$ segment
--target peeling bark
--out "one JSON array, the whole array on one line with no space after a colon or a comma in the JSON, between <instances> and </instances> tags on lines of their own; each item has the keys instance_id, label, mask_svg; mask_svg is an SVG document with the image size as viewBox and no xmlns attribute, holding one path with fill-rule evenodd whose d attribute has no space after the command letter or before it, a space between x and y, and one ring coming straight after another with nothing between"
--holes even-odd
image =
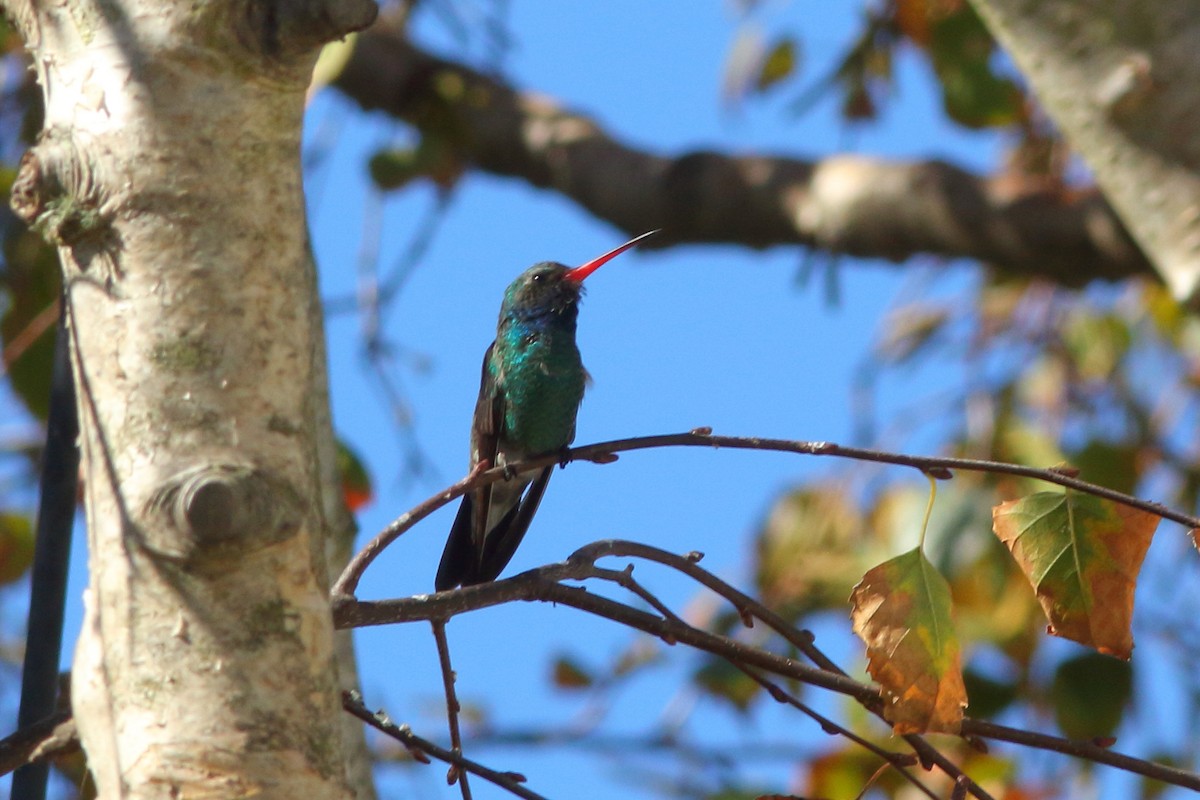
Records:
<instances>
[{"instance_id":1,"label":"peeling bark","mask_svg":"<svg viewBox=\"0 0 1200 800\"><path fill-rule=\"evenodd\" d=\"M298 156L304 92L319 45L370 23L376 8L366 0L179 3L91 0L33 4L11 0L6 7L29 45L46 101L45 130L24 161L12 196L15 210L59 246L64 269L82 433L90 576L71 694L79 732L102 798L249 797L347 797L325 561L328 512L323 506L318 449L327 438L322 339L313 265L307 243Z\"/></svg>"},{"instance_id":2,"label":"peeling bark","mask_svg":"<svg viewBox=\"0 0 1200 800\"><path fill-rule=\"evenodd\" d=\"M333 85L366 109L379 109L418 127L422 133L473 167L559 192L598 217L632 234L658 227L664 230L648 247L685 243L729 243L761 248L778 245L803 245L833 253L900 261L916 255L976 258L1007 274L1044 277L1071 286L1155 273L1102 197L1096 192L1067 193L1014 187L1008 182L983 178L941 161L903 163L846 155L811 161L772 155L734 156L716 152L696 152L669 156L641 150L607 133L592 119L562 107L546 97L518 91L469 68L422 51L393 28L381 23L358 37L354 53Z\"/></svg>"}]
</instances>

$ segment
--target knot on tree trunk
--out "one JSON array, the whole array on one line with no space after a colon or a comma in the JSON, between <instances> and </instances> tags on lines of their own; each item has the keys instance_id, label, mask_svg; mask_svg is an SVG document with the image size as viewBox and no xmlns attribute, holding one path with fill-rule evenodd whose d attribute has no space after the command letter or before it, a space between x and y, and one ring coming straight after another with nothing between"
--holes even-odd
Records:
<instances>
[{"instance_id":1,"label":"knot on tree trunk","mask_svg":"<svg viewBox=\"0 0 1200 800\"><path fill-rule=\"evenodd\" d=\"M249 465L229 464L205 464L182 471L171 477L162 485L149 502L149 511L164 524L149 527L142 543L150 552L163 557L186 562L221 561L239 557L250 551L281 542L293 536L301 527L305 506L301 498L286 481L264 470Z\"/></svg>"},{"instance_id":2,"label":"knot on tree trunk","mask_svg":"<svg viewBox=\"0 0 1200 800\"><path fill-rule=\"evenodd\" d=\"M38 143L23 155L11 192L10 205L17 216L53 244L70 251L75 266L85 272L94 258L101 255L110 266L119 241L112 225L113 212L102 195L94 161L83 152L66 132L51 129L43 132Z\"/></svg>"}]
</instances>

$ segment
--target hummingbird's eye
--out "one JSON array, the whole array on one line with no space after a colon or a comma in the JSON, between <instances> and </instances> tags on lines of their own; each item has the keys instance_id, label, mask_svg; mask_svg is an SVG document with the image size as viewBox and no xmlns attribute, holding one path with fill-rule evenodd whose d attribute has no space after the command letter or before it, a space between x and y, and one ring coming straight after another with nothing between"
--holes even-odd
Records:
<instances>
[{"instance_id":1,"label":"hummingbird's eye","mask_svg":"<svg viewBox=\"0 0 1200 800\"><path fill-rule=\"evenodd\" d=\"M533 282L540 282L544 279L545 275L542 273L535 273L532 277Z\"/></svg>"}]
</instances>

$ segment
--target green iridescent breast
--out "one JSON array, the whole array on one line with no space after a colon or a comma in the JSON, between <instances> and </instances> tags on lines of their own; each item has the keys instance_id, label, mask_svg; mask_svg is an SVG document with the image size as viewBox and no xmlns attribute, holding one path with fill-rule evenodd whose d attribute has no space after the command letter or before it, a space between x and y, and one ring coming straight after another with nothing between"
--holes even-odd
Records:
<instances>
[{"instance_id":1,"label":"green iridescent breast","mask_svg":"<svg viewBox=\"0 0 1200 800\"><path fill-rule=\"evenodd\" d=\"M572 331L553 330L549 327L539 331L506 331L497 341L493 361L496 378L505 398L503 440L529 454L541 454L555 451L569 444L573 440L576 416L585 388L585 373Z\"/></svg>"}]
</instances>

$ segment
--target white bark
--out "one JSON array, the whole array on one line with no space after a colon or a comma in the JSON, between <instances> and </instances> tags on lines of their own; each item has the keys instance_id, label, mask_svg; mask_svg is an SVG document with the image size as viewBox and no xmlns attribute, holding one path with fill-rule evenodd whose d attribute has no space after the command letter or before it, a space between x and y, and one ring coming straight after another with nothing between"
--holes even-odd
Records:
<instances>
[{"instance_id":1,"label":"white bark","mask_svg":"<svg viewBox=\"0 0 1200 800\"><path fill-rule=\"evenodd\" d=\"M325 513L317 449L327 434L321 328L305 228L298 155L303 94L319 44L369 23L375 8L368 0L192 0L72 0L50 4L8 0L8 10L31 48L46 102L44 135L23 162L13 206L57 243L64 261L82 430L91 577L71 688L75 715L101 797L341 797L347 794L339 732L340 715L325 571Z\"/></svg>"},{"instance_id":2,"label":"white bark","mask_svg":"<svg viewBox=\"0 0 1200 800\"><path fill-rule=\"evenodd\" d=\"M1200 13L1192 0L971 0L996 37L1007 48L1051 116L1091 168L1115 209L1178 299L1200 303L1200 140L1195 133L1200 129Z\"/></svg>"}]
</instances>

